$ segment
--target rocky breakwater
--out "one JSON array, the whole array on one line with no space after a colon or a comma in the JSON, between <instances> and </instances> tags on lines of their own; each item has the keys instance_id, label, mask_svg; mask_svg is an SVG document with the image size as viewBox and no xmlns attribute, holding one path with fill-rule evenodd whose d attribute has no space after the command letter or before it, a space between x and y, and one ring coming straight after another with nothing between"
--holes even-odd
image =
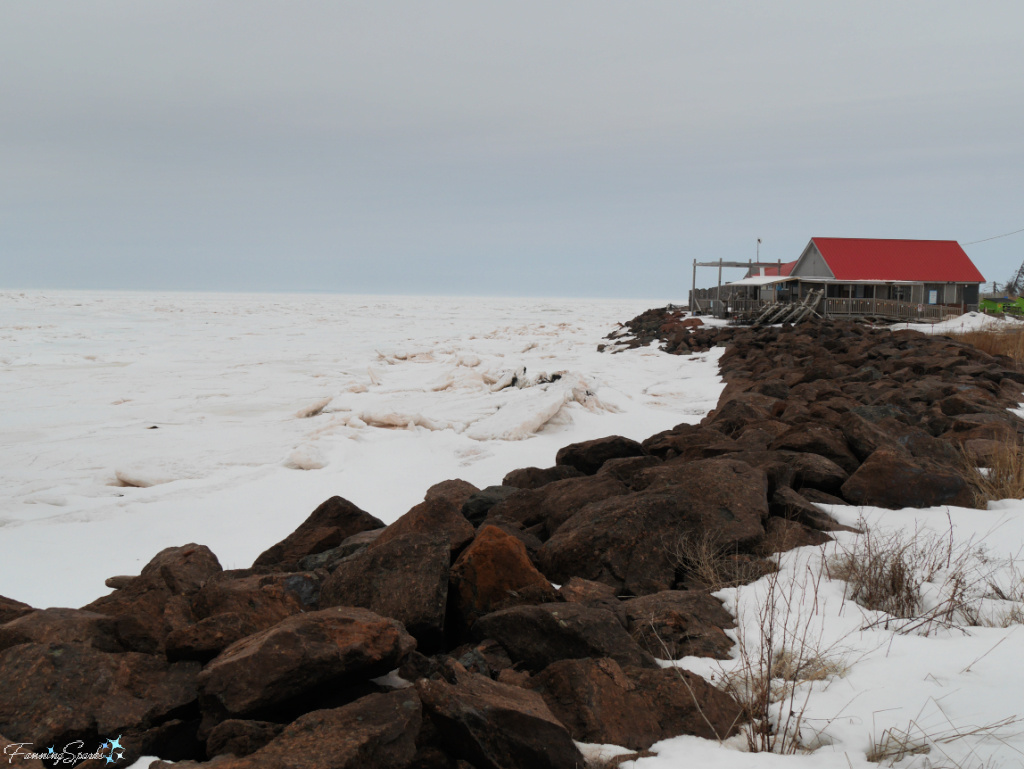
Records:
<instances>
[{"instance_id":1,"label":"rocky breakwater","mask_svg":"<svg viewBox=\"0 0 1024 769\"><path fill-rule=\"evenodd\" d=\"M389 526L339 496L326 501L292 534L263 553L249 569L225 570L205 546L190 544L161 551L137 576L112 577L113 592L79 609L37 609L0 598L0 730L5 750L46 753L49 747L102 755L82 760L80 766L127 765L140 755L156 755L180 768L378 767L400 769L522 769L584 767L578 742L620 744L639 752L672 735L728 736L736 731L744 714L737 702L696 675L658 666L656 658L730 656L732 618L710 591L765 574L772 552L826 541L837 525L816 503L897 505L970 504L970 490L957 468L963 451L981 457L994 443L1018 436L1020 425L1005 409L1016 405L1024 375L1008 362L944 339L846 324L811 324L779 329L708 329L651 311L645 321L671 353L727 344L721 365L727 385L719 405L700 425L680 425L640 443L616 436L564 447L552 467L515 469L499 484L482 489L456 479L429 488L422 502ZM686 555L692 543L711 542L719 556L712 576ZM626 332L612 342L621 347L639 338Z\"/></svg>"}]
</instances>

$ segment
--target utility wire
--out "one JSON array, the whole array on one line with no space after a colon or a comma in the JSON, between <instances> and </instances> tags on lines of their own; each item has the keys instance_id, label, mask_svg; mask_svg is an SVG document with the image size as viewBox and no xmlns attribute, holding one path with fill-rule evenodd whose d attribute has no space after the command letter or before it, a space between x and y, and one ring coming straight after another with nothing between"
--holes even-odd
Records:
<instances>
[{"instance_id":1,"label":"utility wire","mask_svg":"<svg viewBox=\"0 0 1024 769\"><path fill-rule=\"evenodd\" d=\"M1024 232L1024 229L1020 229L1015 231L979 240L963 244L961 245L971 245L984 242L1006 237L1023 232Z\"/></svg>"}]
</instances>

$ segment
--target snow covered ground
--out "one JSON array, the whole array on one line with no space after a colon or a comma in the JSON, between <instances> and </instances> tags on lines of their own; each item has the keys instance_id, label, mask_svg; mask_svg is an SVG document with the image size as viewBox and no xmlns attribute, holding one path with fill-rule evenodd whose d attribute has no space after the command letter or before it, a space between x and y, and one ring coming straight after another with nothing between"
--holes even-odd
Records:
<instances>
[{"instance_id":1,"label":"snow covered ground","mask_svg":"<svg viewBox=\"0 0 1024 769\"><path fill-rule=\"evenodd\" d=\"M566 443L616 433L639 439L683 421L697 421L718 399L717 353L681 358L645 348L608 356L595 347L616 323L665 302L314 296L2 292L0 307L0 594L39 605L78 606L103 593L106 576L137 571L162 547L194 541L209 545L227 567L242 567L300 523L325 497L338 493L389 522L420 500L430 484L458 476L481 486L497 482L512 467L552 465L556 450ZM1020 767L1024 758L1024 628L1002 621L1019 605L993 599L990 581L1009 593L1020 578L1024 530L1024 502L1010 499L985 510L949 509L891 511L838 507L830 511L843 522L922 541L931 533L969 561L967 597L978 607L983 626L917 628L907 632L849 600L845 581L827 578L835 556L856 547L857 535L843 534L827 548L806 548L783 555L779 577L719 593L740 621L735 636L756 659L765 607L774 605L776 630L787 627L829 663L825 675L796 685L801 742L817 750L790 756L745 752L743 737L720 743L682 736L653 746L658 755L623 765L640 769L803 767L872 767L866 756L879 745L909 744L900 767ZM688 657L673 663L718 680L742 668L742 659L720 662ZM941 604L951 569L939 569L923 587L928 607ZM967 318L948 324L956 331L982 322ZM795 709L777 703L776 716Z\"/></svg>"},{"instance_id":2,"label":"snow covered ground","mask_svg":"<svg viewBox=\"0 0 1024 769\"><path fill-rule=\"evenodd\" d=\"M1 292L0 308L0 594L40 606L79 606L107 592L105 577L136 573L161 548L193 541L210 546L226 568L247 567L260 552L289 533L323 500L337 493L389 523L420 501L430 484L459 477L481 486L499 483L506 472L520 466L550 466L561 445L615 433L639 439L684 421L698 421L715 403L721 390L714 353L684 359L646 349L611 355L596 352L597 343L620 322L664 301L368 297L364 296L29 292ZM552 383L504 387L518 371L519 384L562 372Z\"/></svg>"}]
</instances>

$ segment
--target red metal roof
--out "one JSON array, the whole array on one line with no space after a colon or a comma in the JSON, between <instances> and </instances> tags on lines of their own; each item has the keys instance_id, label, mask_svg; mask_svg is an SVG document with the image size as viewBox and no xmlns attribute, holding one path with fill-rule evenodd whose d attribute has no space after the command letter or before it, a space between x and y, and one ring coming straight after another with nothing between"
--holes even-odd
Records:
<instances>
[{"instance_id":1,"label":"red metal roof","mask_svg":"<svg viewBox=\"0 0 1024 769\"><path fill-rule=\"evenodd\" d=\"M951 283L983 283L984 279L957 241L841 238L816 238L812 240L837 280L864 280Z\"/></svg>"},{"instance_id":2,"label":"red metal roof","mask_svg":"<svg viewBox=\"0 0 1024 769\"><path fill-rule=\"evenodd\" d=\"M794 261L781 264L781 276L780 273L780 266L766 267L764 268L764 275L769 276L776 276L785 277L790 275L796 263L796 259Z\"/></svg>"}]
</instances>

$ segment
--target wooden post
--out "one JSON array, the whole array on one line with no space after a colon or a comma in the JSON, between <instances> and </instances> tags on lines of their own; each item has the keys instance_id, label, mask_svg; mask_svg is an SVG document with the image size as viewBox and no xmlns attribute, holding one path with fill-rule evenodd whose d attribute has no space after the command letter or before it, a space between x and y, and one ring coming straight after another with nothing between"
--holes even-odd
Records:
<instances>
[{"instance_id":1,"label":"wooden post","mask_svg":"<svg viewBox=\"0 0 1024 769\"><path fill-rule=\"evenodd\" d=\"M695 258L693 261L693 268L691 289L690 296L690 312L691 316L694 312L694 308L696 287L695 279L696 281L696 269L697 263Z\"/></svg>"},{"instance_id":2,"label":"wooden post","mask_svg":"<svg viewBox=\"0 0 1024 769\"><path fill-rule=\"evenodd\" d=\"M724 317L724 312L722 311L721 298L722 265L722 258L720 258L718 268L718 287L716 296L716 300L718 303L718 313L715 314L716 317Z\"/></svg>"}]
</instances>

